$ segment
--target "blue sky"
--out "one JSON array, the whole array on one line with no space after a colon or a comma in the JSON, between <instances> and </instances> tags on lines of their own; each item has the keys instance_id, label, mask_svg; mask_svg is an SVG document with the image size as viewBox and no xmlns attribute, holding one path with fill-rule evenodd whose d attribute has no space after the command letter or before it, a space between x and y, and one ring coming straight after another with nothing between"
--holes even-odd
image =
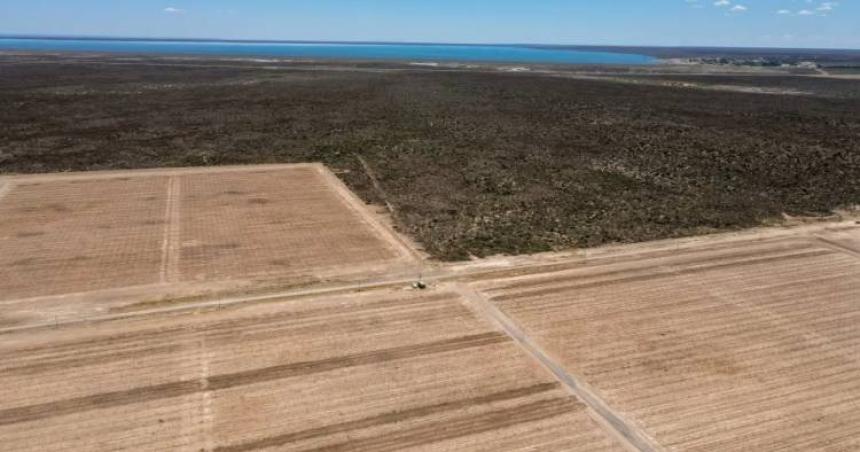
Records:
<instances>
[{"instance_id":1,"label":"blue sky","mask_svg":"<svg viewBox=\"0 0 860 452\"><path fill-rule=\"evenodd\" d=\"M823 1L815 0L295 0L0 0L0 34L104 35L108 36L255 39L501 43L755 46L860 48L860 0Z\"/></svg>"}]
</instances>

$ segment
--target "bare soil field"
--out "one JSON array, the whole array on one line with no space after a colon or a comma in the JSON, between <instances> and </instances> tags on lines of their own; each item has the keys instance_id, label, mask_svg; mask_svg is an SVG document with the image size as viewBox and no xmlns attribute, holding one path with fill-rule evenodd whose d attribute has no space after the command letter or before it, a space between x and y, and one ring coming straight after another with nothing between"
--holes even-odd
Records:
<instances>
[{"instance_id":1,"label":"bare soil field","mask_svg":"<svg viewBox=\"0 0 860 452\"><path fill-rule=\"evenodd\" d=\"M452 261L498 254L520 254L654 240L751 227L778 220L784 212L794 215L824 214L860 201L860 96L841 94L856 91L856 81L799 76L773 69L758 77L760 69L722 68L701 85L734 87L726 90L684 88L680 80L663 80L664 86L619 82L619 74L660 76L713 70L705 65L678 67L546 69L549 73L513 73L504 68L422 68L394 65L299 64L226 60L0 55L0 171L9 173L322 161L331 167L363 200L394 206L399 229L415 238L435 257ZM755 92L803 91L812 95L759 94ZM376 175L378 190L361 162Z\"/></svg>"},{"instance_id":2,"label":"bare soil field","mask_svg":"<svg viewBox=\"0 0 860 452\"><path fill-rule=\"evenodd\" d=\"M545 353L610 407L623 414L629 424L666 450L702 451L795 450L856 450L860 445L860 329L856 328L860 315L860 229L856 225L812 235L780 237L735 244L715 242L670 253L621 259L597 259L590 265L557 266L546 271L475 281L474 286Z\"/></svg>"},{"instance_id":3,"label":"bare soil field","mask_svg":"<svg viewBox=\"0 0 860 452\"><path fill-rule=\"evenodd\" d=\"M45 312L52 311L49 304L73 306L66 296L83 293L90 302L98 298L92 291L141 289L137 301L182 285L226 282L239 287L265 282L288 283L320 280L332 275L366 274L400 265L407 267L415 260L411 251L327 170L318 165L276 165L235 168L41 175L3 178L5 195L0 200L0 295L8 317L14 304L25 310L45 302ZM58 303L49 296L62 296Z\"/></svg>"},{"instance_id":4,"label":"bare soil field","mask_svg":"<svg viewBox=\"0 0 860 452\"><path fill-rule=\"evenodd\" d=\"M0 288L0 299L5 300L35 296L89 291L127 285L158 284L162 257L162 236L167 178L156 176L149 178L102 180L59 180L45 182L23 179L14 182L7 180L6 194L0 201Z\"/></svg>"},{"instance_id":5,"label":"bare soil field","mask_svg":"<svg viewBox=\"0 0 860 452\"><path fill-rule=\"evenodd\" d=\"M456 295L441 288L430 292L388 291L173 314L139 316L132 319L2 335L0 373L0 449L20 451L78 450L226 451L267 450L457 450L484 451L515 450L622 451L622 447L588 414L587 409L501 332L475 316Z\"/></svg>"},{"instance_id":6,"label":"bare soil field","mask_svg":"<svg viewBox=\"0 0 860 452\"><path fill-rule=\"evenodd\" d=\"M409 289L414 273L401 271L416 261L414 253L318 165L38 175L3 179L4 202L18 221L4 224L4 238L18 235L17 227L42 230L61 252L79 252L93 258L54 265L50 248L29 247L15 253L38 256L30 272L46 281L44 292L157 281L136 292L135 287L0 301L0 450L181 450L198 451L295 450L640 450L745 450L774 447L792 450L849 450L856 449L860 368L856 322L860 317L860 225L846 221L589 250L452 264L424 262L427 291ZM224 279L285 277L291 268L269 260L292 249L303 272L324 272L336 281L230 298L218 291ZM97 229L107 221L123 233L68 246L55 226ZM143 294L185 283L193 278L194 298L138 304ZM10 249L31 243L15 236L1 242ZM36 290L37 284L16 286L3 279L11 290ZM157 225L138 217L147 213L160 220ZM235 244L201 249L201 244Z\"/></svg>"},{"instance_id":7,"label":"bare soil field","mask_svg":"<svg viewBox=\"0 0 860 452\"><path fill-rule=\"evenodd\" d=\"M417 70L398 65L324 66L181 59L29 57L0 57L0 264L0 450L355 450L742 451L751 450L844 451L860 449L860 228L854 207L860 198L858 97L832 95L827 81L804 96L705 90L558 76L447 68ZM426 259L366 200L389 206L396 225L441 260L564 249L554 252L450 262ZM236 164L310 161L322 164L226 166ZM37 175L70 169L111 171ZM427 290L410 289L420 275Z\"/></svg>"}]
</instances>

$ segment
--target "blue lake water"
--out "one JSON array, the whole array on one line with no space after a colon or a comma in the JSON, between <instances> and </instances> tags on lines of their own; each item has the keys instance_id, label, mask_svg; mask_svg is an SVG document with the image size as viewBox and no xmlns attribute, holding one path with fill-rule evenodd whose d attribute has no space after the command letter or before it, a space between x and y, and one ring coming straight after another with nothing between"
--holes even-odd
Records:
<instances>
[{"instance_id":1,"label":"blue lake water","mask_svg":"<svg viewBox=\"0 0 860 452\"><path fill-rule=\"evenodd\" d=\"M142 54L296 58L305 59L384 60L426 62L482 62L552 64L611 64L632 65L653 64L655 59L648 56L631 54L572 50L560 48L537 48L525 46L504 45L372 44L261 42L121 40L103 39L47 39L25 38L0 38L0 50L62 52L85 52Z\"/></svg>"}]
</instances>

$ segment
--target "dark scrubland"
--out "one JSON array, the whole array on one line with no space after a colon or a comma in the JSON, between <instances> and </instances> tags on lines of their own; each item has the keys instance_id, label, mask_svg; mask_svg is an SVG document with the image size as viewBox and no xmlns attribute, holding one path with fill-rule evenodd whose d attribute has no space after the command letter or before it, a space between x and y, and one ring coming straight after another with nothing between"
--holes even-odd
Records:
<instances>
[{"instance_id":1,"label":"dark scrubland","mask_svg":"<svg viewBox=\"0 0 860 452\"><path fill-rule=\"evenodd\" d=\"M658 80L667 82L690 83L703 87L711 87L715 86L756 88L773 92L797 93L817 96L860 99L860 78L854 80L811 76L761 75L670 75L663 74L648 76L634 74L628 75L623 75L633 80L648 81Z\"/></svg>"},{"instance_id":2,"label":"dark scrubland","mask_svg":"<svg viewBox=\"0 0 860 452\"><path fill-rule=\"evenodd\" d=\"M98 59L28 58L7 56L0 59L0 173L318 161L328 164L365 200L394 206L396 223L440 259L458 259L502 253L524 253L658 239L749 227L779 219L784 214L817 215L860 203L860 96L830 94L857 90L820 77L780 83L801 83L806 91L825 95L779 95L693 89L482 70L386 69L377 64L351 67L217 62ZM382 189L376 190L359 158L371 167ZM727 76L722 85L756 82Z\"/></svg>"},{"instance_id":3,"label":"dark scrubland","mask_svg":"<svg viewBox=\"0 0 860 452\"><path fill-rule=\"evenodd\" d=\"M860 64L860 50L852 49L807 49L748 47L744 48L718 47L657 47L625 46L559 46L577 49L640 54L647 55L658 58L679 58L705 60L751 61L762 60L778 63L795 63L807 61L829 66L836 65L855 65Z\"/></svg>"}]
</instances>

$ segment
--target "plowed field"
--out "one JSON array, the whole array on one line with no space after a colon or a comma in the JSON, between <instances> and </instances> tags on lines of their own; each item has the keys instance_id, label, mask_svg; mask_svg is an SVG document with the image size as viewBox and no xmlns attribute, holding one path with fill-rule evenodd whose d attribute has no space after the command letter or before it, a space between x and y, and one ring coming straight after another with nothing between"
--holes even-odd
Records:
<instances>
[{"instance_id":1,"label":"plowed field","mask_svg":"<svg viewBox=\"0 0 860 452\"><path fill-rule=\"evenodd\" d=\"M442 290L423 295L401 292L323 298L177 316L172 315L3 336L0 351L0 449L20 451L73 450L194 450L237 451L265 449L290 450L536 450L606 451L623 449L588 416L586 409L501 332L475 317L455 295Z\"/></svg>"},{"instance_id":2,"label":"plowed field","mask_svg":"<svg viewBox=\"0 0 860 452\"><path fill-rule=\"evenodd\" d=\"M247 282L273 280L290 282L321 278L328 274L361 273L409 261L412 255L324 167L317 165L274 165L268 166L223 168L215 170L197 169L9 177L2 181L5 194L0 201L0 301L142 286L163 287L183 283L225 281Z\"/></svg>"},{"instance_id":3,"label":"plowed field","mask_svg":"<svg viewBox=\"0 0 860 452\"><path fill-rule=\"evenodd\" d=\"M666 257L565 270L480 283L483 293L571 374L586 382L605 403L627 416L628 420L668 450L701 451L798 450L857 450L860 446L860 301L860 260L857 253L830 244L857 236L857 231L828 234L834 240L792 239L730 247L703 248Z\"/></svg>"},{"instance_id":4,"label":"plowed field","mask_svg":"<svg viewBox=\"0 0 860 452\"><path fill-rule=\"evenodd\" d=\"M458 264L426 261L320 164L21 176L0 179L0 451L92 450L215 451L288 450L644 451L859 450L860 444L860 226L853 220L764 228L733 234L529 256L497 257ZM427 286L413 285L418 270ZM165 297L178 290L185 298Z\"/></svg>"}]
</instances>

